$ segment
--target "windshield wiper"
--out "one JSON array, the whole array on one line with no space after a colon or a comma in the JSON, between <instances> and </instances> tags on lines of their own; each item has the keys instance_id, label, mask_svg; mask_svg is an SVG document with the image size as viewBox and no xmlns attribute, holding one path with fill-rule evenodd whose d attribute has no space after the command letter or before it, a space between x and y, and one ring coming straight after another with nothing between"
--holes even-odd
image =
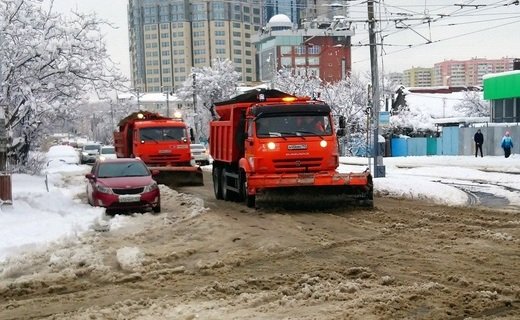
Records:
<instances>
[{"instance_id":1,"label":"windshield wiper","mask_svg":"<svg viewBox=\"0 0 520 320\"><path fill-rule=\"evenodd\" d=\"M285 140L287 140L287 138L282 134L289 134L286 132L270 132L272 131L268 132L268 134L270 137L273 136L277 137L281 137Z\"/></svg>"},{"instance_id":2,"label":"windshield wiper","mask_svg":"<svg viewBox=\"0 0 520 320\"><path fill-rule=\"evenodd\" d=\"M143 133L142 138L147 140L144 141L153 141L157 143L158 145L159 141L158 140L152 137L148 136L144 134Z\"/></svg>"},{"instance_id":3,"label":"windshield wiper","mask_svg":"<svg viewBox=\"0 0 520 320\"><path fill-rule=\"evenodd\" d=\"M323 138L323 136L318 133L309 131L297 130L294 132L302 134L306 134L314 136L319 136L322 140ZM303 137L305 136L301 135L299 136Z\"/></svg>"}]
</instances>

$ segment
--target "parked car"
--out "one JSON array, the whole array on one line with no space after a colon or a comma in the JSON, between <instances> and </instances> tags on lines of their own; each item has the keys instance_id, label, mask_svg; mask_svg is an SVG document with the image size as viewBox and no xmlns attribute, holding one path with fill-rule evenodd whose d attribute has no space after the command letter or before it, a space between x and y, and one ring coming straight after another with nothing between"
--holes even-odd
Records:
<instances>
[{"instance_id":1,"label":"parked car","mask_svg":"<svg viewBox=\"0 0 520 320\"><path fill-rule=\"evenodd\" d=\"M100 147L100 151L99 154L97 158L100 159L116 159L117 157L115 150L115 147L110 145L105 145Z\"/></svg>"},{"instance_id":2,"label":"parked car","mask_svg":"<svg viewBox=\"0 0 520 320\"><path fill-rule=\"evenodd\" d=\"M105 207L108 214L116 211L137 210L141 211L150 209L157 214L161 211L160 191L156 182L152 177L152 173L148 168L143 161L137 158L120 158L116 159L97 160L92 167L91 172L85 175L88 180L86 190L89 204L93 206ZM154 170L153 174L159 173Z\"/></svg>"},{"instance_id":3,"label":"parked car","mask_svg":"<svg viewBox=\"0 0 520 320\"><path fill-rule=\"evenodd\" d=\"M192 160L197 164L200 165L209 165L210 163L209 158L209 154L207 150L203 144L197 144L191 143L190 146Z\"/></svg>"},{"instance_id":4,"label":"parked car","mask_svg":"<svg viewBox=\"0 0 520 320\"><path fill-rule=\"evenodd\" d=\"M80 155L81 164L90 163L91 163L95 162L98 156L100 151L101 145L96 143L86 143L88 144L84 144L81 150Z\"/></svg>"},{"instance_id":5,"label":"parked car","mask_svg":"<svg viewBox=\"0 0 520 320\"><path fill-rule=\"evenodd\" d=\"M72 146L66 145L55 145L51 146L46 154L47 167L54 166L61 164L68 164L77 165L81 162L77 151Z\"/></svg>"}]
</instances>

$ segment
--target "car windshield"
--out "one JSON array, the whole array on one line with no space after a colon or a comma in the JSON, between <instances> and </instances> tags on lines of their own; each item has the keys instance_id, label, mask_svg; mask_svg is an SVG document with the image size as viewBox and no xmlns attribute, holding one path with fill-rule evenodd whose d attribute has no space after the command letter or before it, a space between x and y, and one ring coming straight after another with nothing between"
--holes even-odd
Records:
<instances>
[{"instance_id":1,"label":"car windshield","mask_svg":"<svg viewBox=\"0 0 520 320\"><path fill-rule=\"evenodd\" d=\"M99 150L99 145L88 145L84 146L84 149L87 150Z\"/></svg>"},{"instance_id":2,"label":"car windshield","mask_svg":"<svg viewBox=\"0 0 520 320\"><path fill-rule=\"evenodd\" d=\"M143 163L139 162L113 162L111 163L100 163L98 170L98 177L101 178L124 177L149 176L150 174L148 169Z\"/></svg>"},{"instance_id":3,"label":"car windshield","mask_svg":"<svg viewBox=\"0 0 520 320\"><path fill-rule=\"evenodd\" d=\"M258 137L280 137L287 136L330 135L332 134L331 126L328 115L315 114L297 115L292 115L285 114L266 117L261 117L256 120L256 133Z\"/></svg>"},{"instance_id":4,"label":"car windshield","mask_svg":"<svg viewBox=\"0 0 520 320\"><path fill-rule=\"evenodd\" d=\"M115 148L113 147L103 147L101 150L101 154L115 154Z\"/></svg>"},{"instance_id":5,"label":"car windshield","mask_svg":"<svg viewBox=\"0 0 520 320\"><path fill-rule=\"evenodd\" d=\"M181 127L152 127L150 128L144 128L140 129L140 139L143 141L156 141L154 142L173 140L181 140L186 137L186 133L185 128Z\"/></svg>"}]
</instances>

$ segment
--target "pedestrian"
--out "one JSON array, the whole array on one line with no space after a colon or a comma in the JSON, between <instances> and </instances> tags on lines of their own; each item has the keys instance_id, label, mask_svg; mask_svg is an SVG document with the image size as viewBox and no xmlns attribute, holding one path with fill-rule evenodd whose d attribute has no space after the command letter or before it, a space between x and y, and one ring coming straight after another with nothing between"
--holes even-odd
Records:
<instances>
[{"instance_id":1,"label":"pedestrian","mask_svg":"<svg viewBox=\"0 0 520 320\"><path fill-rule=\"evenodd\" d=\"M509 131L506 131L504 137L502 138L501 145L504 151L505 158L508 158L511 154L511 150L513 147L513 142L511 137Z\"/></svg>"},{"instance_id":2,"label":"pedestrian","mask_svg":"<svg viewBox=\"0 0 520 320\"><path fill-rule=\"evenodd\" d=\"M480 129L478 129L474 136L475 148L475 157L477 157L478 153L479 149L480 151L481 157L483 157L482 145L484 141L484 138L482 133Z\"/></svg>"}]
</instances>

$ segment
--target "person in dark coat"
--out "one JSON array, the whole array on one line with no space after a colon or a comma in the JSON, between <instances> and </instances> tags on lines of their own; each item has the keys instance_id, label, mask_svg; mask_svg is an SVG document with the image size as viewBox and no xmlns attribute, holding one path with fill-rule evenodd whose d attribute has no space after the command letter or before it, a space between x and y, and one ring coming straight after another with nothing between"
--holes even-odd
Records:
<instances>
[{"instance_id":1,"label":"person in dark coat","mask_svg":"<svg viewBox=\"0 0 520 320\"><path fill-rule=\"evenodd\" d=\"M480 154L482 158L483 156L482 145L484 141L484 138L482 133L480 129L478 129L474 136L475 148L475 157L477 157L479 149L480 150Z\"/></svg>"}]
</instances>

